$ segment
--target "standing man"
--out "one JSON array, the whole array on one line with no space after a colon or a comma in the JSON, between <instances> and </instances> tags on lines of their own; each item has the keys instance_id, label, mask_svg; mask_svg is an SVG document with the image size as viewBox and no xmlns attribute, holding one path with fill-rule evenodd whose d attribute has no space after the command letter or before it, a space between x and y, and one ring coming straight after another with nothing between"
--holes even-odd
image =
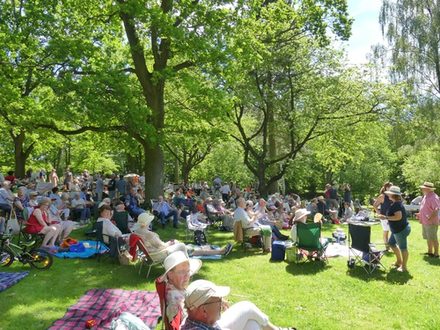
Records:
<instances>
[{"instance_id":1,"label":"standing man","mask_svg":"<svg viewBox=\"0 0 440 330\"><path fill-rule=\"evenodd\" d=\"M423 198L420 205L420 212L416 214L417 218L422 225L422 229L423 237L427 242L428 248L428 252L424 254L434 258L439 258L439 248L438 235L437 235L439 223L439 218L438 214L440 207L440 200L438 195L434 192L435 188L432 182L424 182L424 184L420 187L423 194Z\"/></svg>"}]
</instances>

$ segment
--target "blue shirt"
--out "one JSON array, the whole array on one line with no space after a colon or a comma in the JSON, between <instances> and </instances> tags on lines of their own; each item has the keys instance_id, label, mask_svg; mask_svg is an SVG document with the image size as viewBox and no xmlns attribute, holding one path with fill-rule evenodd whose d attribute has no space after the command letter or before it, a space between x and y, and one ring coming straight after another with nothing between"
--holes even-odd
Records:
<instances>
[{"instance_id":1,"label":"blue shirt","mask_svg":"<svg viewBox=\"0 0 440 330\"><path fill-rule=\"evenodd\" d=\"M187 318L183 326L181 326L181 330L221 330L221 328L216 323L213 325L208 325L204 323L192 320L191 320Z\"/></svg>"}]
</instances>

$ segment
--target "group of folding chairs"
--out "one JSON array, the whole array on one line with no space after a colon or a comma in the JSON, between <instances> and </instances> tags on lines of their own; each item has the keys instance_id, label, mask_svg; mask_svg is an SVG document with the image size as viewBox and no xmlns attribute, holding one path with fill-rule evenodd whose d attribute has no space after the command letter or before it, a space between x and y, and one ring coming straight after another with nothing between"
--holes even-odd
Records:
<instances>
[{"instance_id":1,"label":"group of folding chairs","mask_svg":"<svg viewBox=\"0 0 440 330\"><path fill-rule=\"evenodd\" d=\"M385 249L379 249L378 246L385 244L371 243L371 226L360 223L357 224L349 223L348 227L349 231L348 240L348 258L347 265L349 269L353 269L357 265L362 267L368 274L372 274L375 270L380 269L386 270L381 260L386 251ZM296 262L318 260L327 262L326 250L329 244L332 239L321 238L321 223L297 223L297 241L295 246L297 250L296 257Z\"/></svg>"}]
</instances>

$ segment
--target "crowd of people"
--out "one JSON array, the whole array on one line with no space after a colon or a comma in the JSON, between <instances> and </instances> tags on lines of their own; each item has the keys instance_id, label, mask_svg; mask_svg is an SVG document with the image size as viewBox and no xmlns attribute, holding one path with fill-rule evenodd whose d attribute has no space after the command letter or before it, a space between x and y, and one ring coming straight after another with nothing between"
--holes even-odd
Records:
<instances>
[{"instance_id":1,"label":"crowd of people","mask_svg":"<svg viewBox=\"0 0 440 330\"><path fill-rule=\"evenodd\" d=\"M52 250L60 240L67 237L78 224L86 224L95 216L109 245L112 239L120 246L125 244L132 247L133 241L140 242L152 257L164 264L165 273L160 279L166 283L168 295L166 313L168 319L172 320L179 314L182 329L278 329L258 307L249 302L242 302L228 307L224 300L230 289L205 280L189 283L190 275L198 271L202 265L201 261L190 257L217 255L227 256L232 251L232 243L220 248L215 248L207 244L200 246L185 244L174 239L163 241L153 229L153 219L157 219L158 225L164 228L170 223L174 228L188 222L203 229L215 221L220 222L220 229L231 232L237 222L253 236L261 236L264 251L270 252L273 240L295 239L294 229L297 222L305 222L308 217L337 224L348 221L361 210L360 203L353 199L350 185L325 185L324 193L308 201L302 200L298 194L273 194L266 199L261 197L250 187L240 189L233 182L225 183L217 177L210 187L206 181L189 186L171 185L164 188L165 194L145 203L142 179L135 175L126 176L113 174L105 178L101 174L91 175L86 171L76 177L68 168L60 181L55 170L51 171L47 177L44 171L20 181L10 172L2 179L0 191L0 208L5 215L15 213L26 222L26 233L43 235L42 248ZM381 221L384 242L396 256L395 266L398 271L406 272L408 268L408 239L411 229L399 186L386 182L372 204L375 214ZM439 220L440 200L435 191L435 185L426 181L420 188L423 195L417 200L420 209L416 216L422 226L423 237L427 242L427 257L439 258L439 245L437 235ZM293 228L290 236L284 235L280 230ZM121 218L126 219L122 228L117 221ZM15 185L16 193L11 192Z\"/></svg>"}]
</instances>

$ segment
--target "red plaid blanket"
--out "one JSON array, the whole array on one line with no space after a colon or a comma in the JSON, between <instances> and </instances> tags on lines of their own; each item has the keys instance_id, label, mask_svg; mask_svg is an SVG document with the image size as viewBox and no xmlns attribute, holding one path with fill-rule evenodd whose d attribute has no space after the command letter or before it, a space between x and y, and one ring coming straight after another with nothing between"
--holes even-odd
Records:
<instances>
[{"instance_id":1,"label":"red plaid blanket","mask_svg":"<svg viewBox=\"0 0 440 330\"><path fill-rule=\"evenodd\" d=\"M111 321L116 318L123 312L129 312L143 320L148 327L154 329L161 315L159 299L156 292L140 291L129 291L118 289L92 289L87 292L77 303L69 308L63 318L55 321L49 329L54 330L68 330L85 329L87 320L95 319L96 323L95 329L110 329Z\"/></svg>"}]
</instances>

